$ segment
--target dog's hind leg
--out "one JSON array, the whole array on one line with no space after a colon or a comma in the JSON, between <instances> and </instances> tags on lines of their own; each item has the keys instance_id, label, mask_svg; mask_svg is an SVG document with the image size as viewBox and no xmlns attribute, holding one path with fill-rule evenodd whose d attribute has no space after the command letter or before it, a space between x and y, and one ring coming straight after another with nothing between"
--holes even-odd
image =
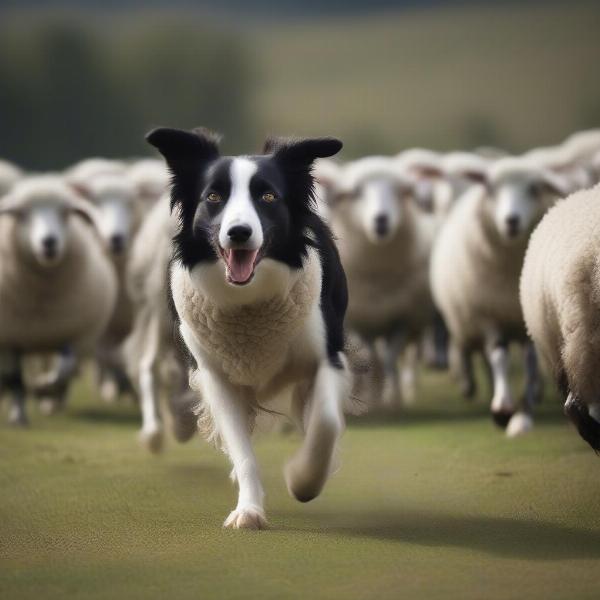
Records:
<instances>
[{"instance_id":1,"label":"dog's hind leg","mask_svg":"<svg viewBox=\"0 0 600 600\"><path fill-rule=\"evenodd\" d=\"M350 392L351 386L351 377L345 361L336 366L327 360L322 362L318 369L311 392L307 401L304 419L305 436L302 446L285 467L286 482L290 494L300 501L307 502L319 495L329 475L335 445L343 430L344 424L342 413L343 402Z\"/></svg>"}]
</instances>

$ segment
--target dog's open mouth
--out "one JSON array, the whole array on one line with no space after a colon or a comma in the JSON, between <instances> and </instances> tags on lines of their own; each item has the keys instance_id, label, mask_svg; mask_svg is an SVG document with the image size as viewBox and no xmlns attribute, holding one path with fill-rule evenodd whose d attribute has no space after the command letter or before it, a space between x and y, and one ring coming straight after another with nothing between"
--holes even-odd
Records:
<instances>
[{"instance_id":1,"label":"dog's open mouth","mask_svg":"<svg viewBox=\"0 0 600 600\"><path fill-rule=\"evenodd\" d=\"M228 282L237 285L246 285L252 280L256 266L260 260L259 249L252 250L244 249L225 249L221 248L221 253L226 264L226 274Z\"/></svg>"}]
</instances>

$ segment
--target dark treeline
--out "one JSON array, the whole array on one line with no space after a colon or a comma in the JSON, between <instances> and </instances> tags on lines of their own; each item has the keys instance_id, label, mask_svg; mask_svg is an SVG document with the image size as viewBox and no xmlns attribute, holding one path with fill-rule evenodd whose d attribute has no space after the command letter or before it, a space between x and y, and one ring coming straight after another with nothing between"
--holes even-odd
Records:
<instances>
[{"instance_id":1,"label":"dark treeline","mask_svg":"<svg viewBox=\"0 0 600 600\"><path fill-rule=\"evenodd\" d=\"M150 152L143 140L144 133L155 124L185 127L208 124L226 134L235 132L235 148L255 143L252 127L257 125L252 110L252 88L256 79L245 40L237 33L231 34L182 19L153 17L142 20L84 22L65 20L4 22L0 28L0 154L31 169L61 168L86 155L137 155Z\"/></svg>"}]
</instances>

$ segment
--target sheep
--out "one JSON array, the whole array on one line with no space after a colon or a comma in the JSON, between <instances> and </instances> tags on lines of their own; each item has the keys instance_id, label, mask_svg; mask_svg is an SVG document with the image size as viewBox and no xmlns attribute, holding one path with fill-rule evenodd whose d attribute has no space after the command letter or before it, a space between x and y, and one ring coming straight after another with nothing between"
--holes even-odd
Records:
<instances>
[{"instance_id":1,"label":"sheep","mask_svg":"<svg viewBox=\"0 0 600 600\"><path fill-rule=\"evenodd\" d=\"M123 345L128 374L138 390L142 415L141 442L152 452L161 451L163 444L163 428L159 396L162 388L166 388L173 419L174 435L180 441L186 441L196 430L196 417L190 412L196 398L187 385L187 369L174 335L175 327L168 304L167 276L168 266L172 256L171 241L177 230L177 215L170 215L170 198L166 193L154 206L142 224L134 240L128 261L126 274L127 288L134 310L134 321L129 335Z\"/></svg>"},{"instance_id":2,"label":"sheep","mask_svg":"<svg viewBox=\"0 0 600 600\"><path fill-rule=\"evenodd\" d=\"M81 356L91 353L107 324L114 308L117 289L114 271L96 230L94 208L78 196L60 175L45 175L23 178L0 201L0 363L5 387L12 392L11 423L23 425L27 423L21 358L27 353L42 353Z\"/></svg>"},{"instance_id":3,"label":"sheep","mask_svg":"<svg viewBox=\"0 0 600 600\"><path fill-rule=\"evenodd\" d=\"M23 177L22 171L15 165L5 160L0 160L0 197L7 193L17 181Z\"/></svg>"},{"instance_id":4,"label":"sheep","mask_svg":"<svg viewBox=\"0 0 600 600\"><path fill-rule=\"evenodd\" d=\"M525 258L520 284L520 299L527 329L539 353L556 380L565 400L564 411L576 426L581 436L596 452L600 452L600 372L598 368L600 357L600 205L600 185L591 189L578 192L556 204L542 220L533 233Z\"/></svg>"},{"instance_id":5,"label":"sheep","mask_svg":"<svg viewBox=\"0 0 600 600\"><path fill-rule=\"evenodd\" d=\"M64 173L67 180L72 186L76 187L80 185L85 187L88 182L94 177L101 175L119 175L127 173L127 165L124 161L95 157L97 158L87 158L73 165L68 169Z\"/></svg>"},{"instance_id":6,"label":"sheep","mask_svg":"<svg viewBox=\"0 0 600 600\"><path fill-rule=\"evenodd\" d=\"M162 160L151 158L136 160L128 169L127 176L136 190L139 203L147 207L153 206L166 192L169 184L169 174Z\"/></svg>"},{"instance_id":7,"label":"sheep","mask_svg":"<svg viewBox=\"0 0 600 600\"><path fill-rule=\"evenodd\" d=\"M398 358L409 347L408 357L413 363L415 344L432 319L433 309L427 278L429 256L435 224L421 212L415 201L413 180L401 175L393 158L383 157L369 157L346 164L342 169L336 185L336 195L330 209L332 228L337 239L341 258L347 275L350 295L347 317L348 329L358 335L371 349L375 362L375 343L378 338L385 338L383 365L385 375L382 398L384 406L394 409L400 407L403 391L406 400L412 400L415 394L414 368L403 369L403 386L399 381Z\"/></svg>"},{"instance_id":8,"label":"sheep","mask_svg":"<svg viewBox=\"0 0 600 600\"><path fill-rule=\"evenodd\" d=\"M492 371L493 383L492 415L498 425L507 426L507 434L512 437L531 429L531 405L540 388L535 353L526 336L518 289L520 272L530 231L553 201L565 193L567 183L555 174L521 159L501 158L481 172L470 174L481 183L468 189L451 212L434 245L432 256L430 276L433 296L447 323L453 342L462 353L467 385L465 393L474 393L474 384L470 367L470 355L475 351L484 351ZM508 381L508 343L518 341L524 344L526 351L526 390L521 413L516 413Z\"/></svg>"}]
</instances>

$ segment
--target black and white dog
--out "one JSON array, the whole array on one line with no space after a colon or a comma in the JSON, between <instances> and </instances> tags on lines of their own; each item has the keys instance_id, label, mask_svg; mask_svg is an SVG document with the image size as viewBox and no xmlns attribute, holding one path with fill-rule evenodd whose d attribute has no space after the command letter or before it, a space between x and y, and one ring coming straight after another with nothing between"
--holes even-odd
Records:
<instances>
[{"instance_id":1,"label":"black and white dog","mask_svg":"<svg viewBox=\"0 0 600 600\"><path fill-rule=\"evenodd\" d=\"M223 525L234 528L264 528L263 489L250 439L258 410L288 390L292 390L290 412L304 431L303 445L284 470L288 489L299 501L309 501L319 494L329 475L332 455L344 425L342 407L350 392L351 376L344 352L343 322L347 303L346 280L330 230L314 211L312 165L315 158L333 156L343 147L340 141L330 138L296 140L268 139L262 156L220 157L217 137L203 129L188 131L162 128L152 131L146 139L163 154L172 174L172 208L180 214L180 229L174 240L175 252L170 274L171 294L182 339L194 360L189 384L200 393L199 422L230 457L239 489L238 503Z\"/></svg>"}]
</instances>

